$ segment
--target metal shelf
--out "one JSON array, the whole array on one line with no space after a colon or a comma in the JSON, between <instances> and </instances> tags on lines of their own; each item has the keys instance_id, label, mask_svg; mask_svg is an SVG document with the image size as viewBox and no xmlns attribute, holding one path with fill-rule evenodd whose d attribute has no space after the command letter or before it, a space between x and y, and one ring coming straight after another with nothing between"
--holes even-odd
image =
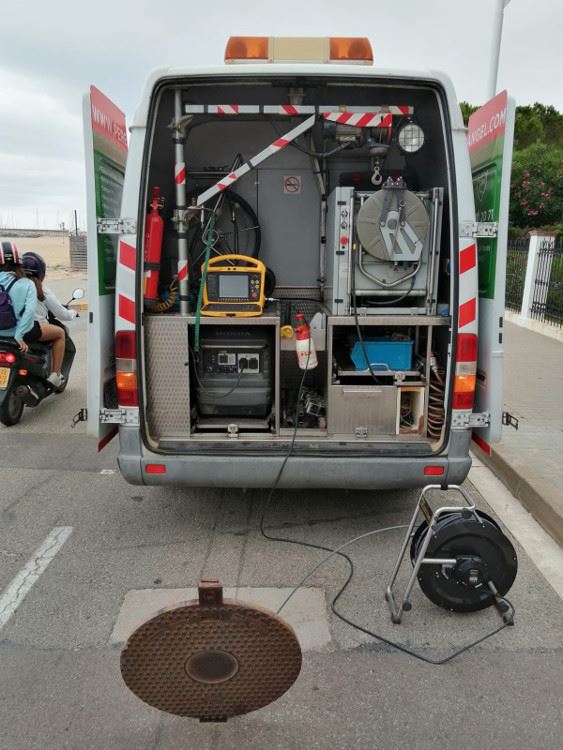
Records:
<instances>
[{"instance_id":1,"label":"metal shelf","mask_svg":"<svg viewBox=\"0 0 563 750\"><path fill-rule=\"evenodd\" d=\"M367 316L361 315L357 317L359 325L364 326L376 327L397 325L395 326L451 326L451 317L437 316L413 315L395 315ZM330 316L327 323L332 326L351 326L355 325L355 320L354 316Z\"/></svg>"}]
</instances>

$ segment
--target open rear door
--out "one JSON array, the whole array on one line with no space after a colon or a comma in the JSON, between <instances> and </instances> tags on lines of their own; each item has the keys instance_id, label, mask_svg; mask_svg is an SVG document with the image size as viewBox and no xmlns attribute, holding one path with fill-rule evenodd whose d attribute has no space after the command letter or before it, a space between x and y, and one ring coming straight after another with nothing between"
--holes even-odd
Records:
<instances>
[{"instance_id":1,"label":"open rear door","mask_svg":"<svg viewBox=\"0 0 563 750\"><path fill-rule=\"evenodd\" d=\"M115 291L118 236L99 233L99 220L120 217L124 177L127 154L127 133L124 113L95 87L91 86L89 92L83 97L83 114L85 149L87 204L87 231L89 323L88 330L88 433L96 437L100 451L117 432L117 425L104 423L99 419L102 409L117 408L117 394L115 381L114 329Z\"/></svg>"},{"instance_id":2,"label":"open rear door","mask_svg":"<svg viewBox=\"0 0 563 750\"><path fill-rule=\"evenodd\" d=\"M475 412L490 414L489 426L473 430L473 438L482 449L489 453L491 443L499 441L501 437L503 404L503 328L504 318L509 199L515 112L514 100L503 91L470 116L468 128L468 142L472 171L477 223L498 223L496 236L478 238L479 296L479 344Z\"/></svg>"}]
</instances>

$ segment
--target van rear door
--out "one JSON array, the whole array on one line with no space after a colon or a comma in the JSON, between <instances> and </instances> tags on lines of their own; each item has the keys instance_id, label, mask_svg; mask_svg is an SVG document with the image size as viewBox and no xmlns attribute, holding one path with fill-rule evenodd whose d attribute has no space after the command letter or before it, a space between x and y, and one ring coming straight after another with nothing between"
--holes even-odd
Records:
<instances>
[{"instance_id":1,"label":"van rear door","mask_svg":"<svg viewBox=\"0 0 563 750\"><path fill-rule=\"evenodd\" d=\"M473 438L482 449L490 453L490 444L501 439L503 403L503 335L506 271L506 253L508 229L509 198L514 129L515 103L504 90L484 105L470 117L468 127L468 144L471 163L477 222L486 224L495 223L499 225L495 236L481 236L478 240L479 294L479 344L475 412L490 414L489 426L473 430ZM478 227L476 232L481 235L492 227Z\"/></svg>"},{"instance_id":2,"label":"van rear door","mask_svg":"<svg viewBox=\"0 0 563 750\"><path fill-rule=\"evenodd\" d=\"M88 349L88 433L96 437L99 451L117 434L117 425L104 423L101 418L102 410L117 408L117 394L115 381L114 327L116 272L118 240L117 234L102 233L104 219L114 219L121 215L121 204L127 152L127 133L124 113L96 87L92 86L83 98L83 117L85 148L87 207L88 298L89 302Z\"/></svg>"}]
</instances>

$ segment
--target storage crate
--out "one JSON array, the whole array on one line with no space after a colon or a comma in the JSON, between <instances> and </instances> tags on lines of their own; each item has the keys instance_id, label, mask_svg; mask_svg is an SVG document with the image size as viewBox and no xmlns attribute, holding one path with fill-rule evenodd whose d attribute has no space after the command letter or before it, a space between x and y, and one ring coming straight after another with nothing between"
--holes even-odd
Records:
<instances>
[{"instance_id":1,"label":"storage crate","mask_svg":"<svg viewBox=\"0 0 563 750\"><path fill-rule=\"evenodd\" d=\"M374 370L412 370L412 355L414 343L412 340L397 340L380 338L364 340L365 351ZM351 352L351 358L357 370L366 370L368 366L361 342L356 340Z\"/></svg>"}]
</instances>

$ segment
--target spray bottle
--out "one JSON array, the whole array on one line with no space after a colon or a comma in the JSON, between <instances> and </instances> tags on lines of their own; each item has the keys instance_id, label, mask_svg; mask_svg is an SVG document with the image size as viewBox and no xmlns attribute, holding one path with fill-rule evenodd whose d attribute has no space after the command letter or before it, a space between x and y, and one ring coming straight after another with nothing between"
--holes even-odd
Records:
<instances>
[{"instance_id":1,"label":"spray bottle","mask_svg":"<svg viewBox=\"0 0 563 750\"><path fill-rule=\"evenodd\" d=\"M300 369L305 370L313 369L317 367L318 363L314 342L311 333L309 325L305 320L303 313L297 313L297 327L295 333L297 358Z\"/></svg>"}]
</instances>

